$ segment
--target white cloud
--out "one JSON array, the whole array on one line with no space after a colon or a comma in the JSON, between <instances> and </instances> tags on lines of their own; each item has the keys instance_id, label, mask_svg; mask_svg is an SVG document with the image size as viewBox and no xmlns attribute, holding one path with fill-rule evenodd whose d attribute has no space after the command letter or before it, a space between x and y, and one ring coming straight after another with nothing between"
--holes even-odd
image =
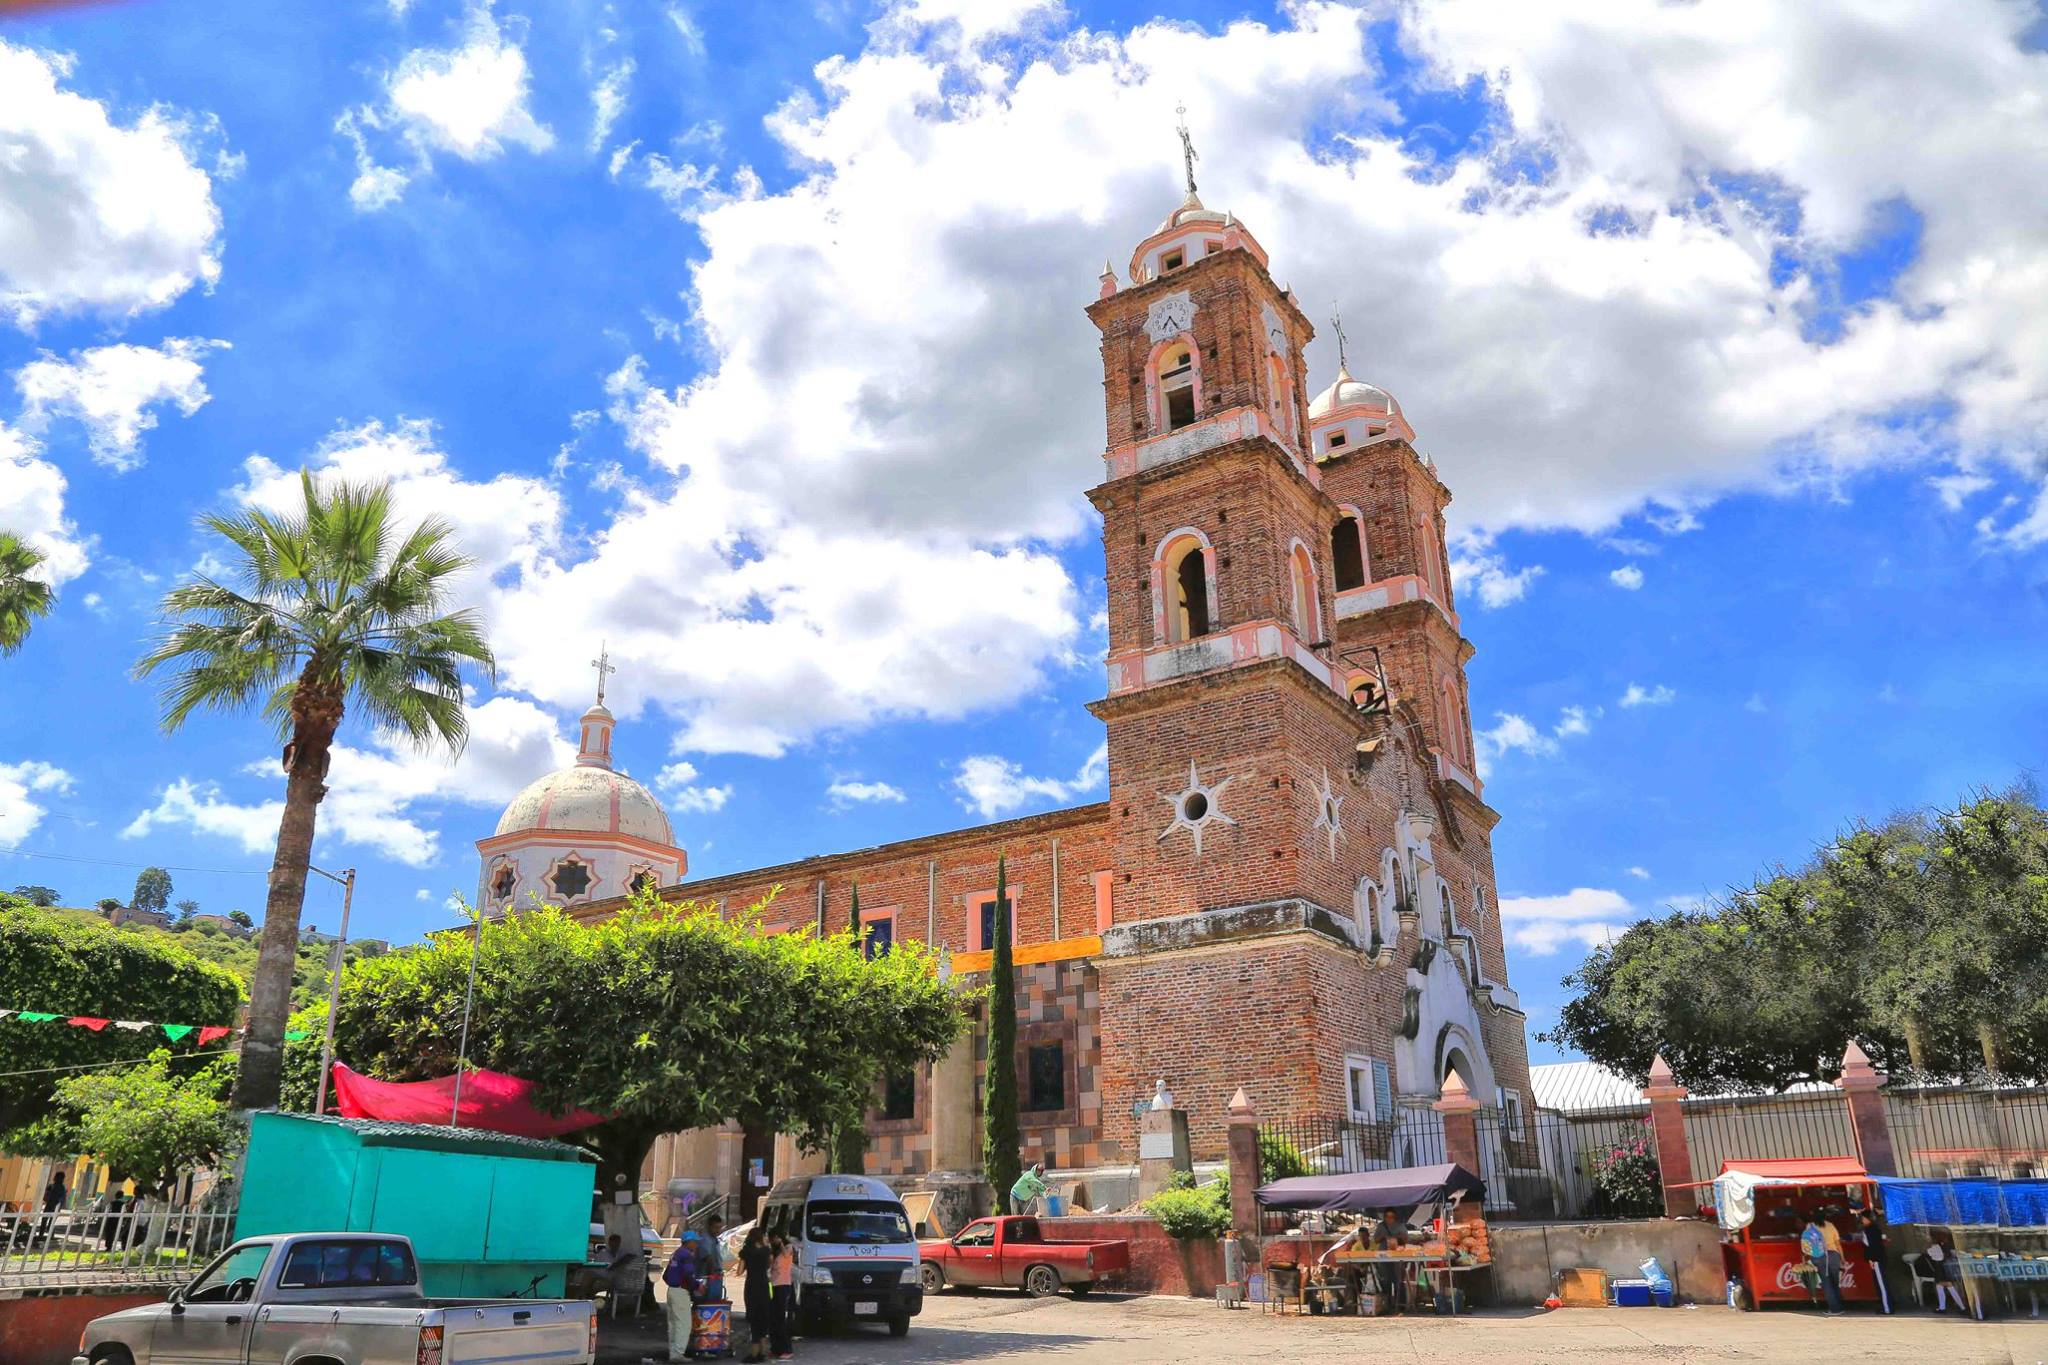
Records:
<instances>
[{"instance_id":1,"label":"white cloud","mask_svg":"<svg viewBox=\"0 0 2048 1365\"><path fill-rule=\"evenodd\" d=\"M1645 579L1642 569L1632 564L1613 569L1609 575L1609 580L1615 586L1627 591L1637 591L1643 586Z\"/></svg>"},{"instance_id":2,"label":"white cloud","mask_svg":"<svg viewBox=\"0 0 2048 1365\"><path fill-rule=\"evenodd\" d=\"M1649 880L1652 874L1647 869L1640 866L1631 866L1624 870L1628 876L1641 880Z\"/></svg>"},{"instance_id":3,"label":"white cloud","mask_svg":"<svg viewBox=\"0 0 2048 1365\"><path fill-rule=\"evenodd\" d=\"M664 767L657 775L656 782L672 810L690 813L715 813L724 808L735 790L731 784L717 786L700 784L698 770L689 761L678 761Z\"/></svg>"},{"instance_id":4,"label":"white cloud","mask_svg":"<svg viewBox=\"0 0 2048 1365\"><path fill-rule=\"evenodd\" d=\"M605 69L591 89L592 129L589 139L589 149L595 151L601 148L626 106L635 65L631 59L621 59Z\"/></svg>"},{"instance_id":5,"label":"white cloud","mask_svg":"<svg viewBox=\"0 0 2048 1365\"><path fill-rule=\"evenodd\" d=\"M1951 512L1960 511L1967 499L1992 486L1994 480L1984 474L1965 471L1950 474L1931 477L1926 481L1937 493L1944 507Z\"/></svg>"},{"instance_id":6,"label":"white cloud","mask_svg":"<svg viewBox=\"0 0 2048 1365\"><path fill-rule=\"evenodd\" d=\"M49 811L31 796L35 793L65 794L73 789L73 779L67 771L36 759L15 763L0 761L0 844L17 844L34 831Z\"/></svg>"},{"instance_id":7,"label":"white cloud","mask_svg":"<svg viewBox=\"0 0 2048 1365\"><path fill-rule=\"evenodd\" d=\"M1578 887L1557 896L1501 897L1498 908L1508 941L1537 956L1553 955L1569 943L1591 948L1609 942L1640 917L1626 897L1614 890Z\"/></svg>"},{"instance_id":8,"label":"white cloud","mask_svg":"<svg viewBox=\"0 0 2048 1365\"><path fill-rule=\"evenodd\" d=\"M887 782L842 779L833 782L826 790L834 808L843 808L852 804L877 803L904 803L908 798L903 790Z\"/></svg>"},{"instance_id":9,"label":"white cloud","mask_svg":"<svg viewBox=\"0 0 2048 1365\"><path fill-rule=\"evenodd\" d=\"M706 55L705 41L700 27L692 15L680 4L671 4L665 11L688 53L694 58L701 59Z\"/></svg>"},{"instance_id":10,"label":"white cloud","mask_svg":"<svg viewBox=\"0 0 2048 1365\"><path fill-rule=\"evenodd\" d=\"M1591 732L1591 720L1599 712L1575 705L1562 708L1557 721L1547 732L1518 713L1496 712L1496 723L1491 729L1475 730L1475 751L1482 780L1491 777L1494 760L1514 751L1536 757L1555 757L1561 750L1560 740L1583 736Z\"/></svg>"},{"instance_id":11,"label":"white cloud","mask_svg":"<svg viewBox=\"0 0 2048 1365\"><path fill-rule=\"evenodd\" d=\"M125 343L90 348L62 361L47 352L15 372L15 382L24 404L20 419L25 428L40 434L54 416L72 417L86 429L94 459L121 472L140 466L142 434L158 425L154 406L169 404L189 418L211 398L203 380L203 364L207 350L229 347L227 341L171 337L155 348Z\"/></svg>"},{"instance_id":12,"label":"white cloud","mask_svg":"<svg viewBox=\"0 0 2048 1365\"><path fill-rule=\"evenodd\" d=\"M951 784L961 793L961 804L992 820L1031 804L1064 803L1104 786L1107 779L1107 747L1105 742L1092 753L1072 779L1027 776L1015 761L992 755L972 755L961 762Z\"/></svg>"},{"instance_id":13,"label":"white cloud","mask_svg":"<svg viewBox=\"0 0 2048 1365\"><path fill-rule=\"evenodd\" d=\"M1619 705L1625 708L1666 705L1675 700L1677 693L1669 686L1660 684L1647 688L1632 681L1619 700Z\"/></svg>"},{"instance_id":14,"label":"white cloud","mask_svg":"<svg viewBox=\"0 0 2048 1365\"><path fill-rule=\"evenodd\" d=\"M220 274L220 214L211 196L211 181L186 145L195 129L174 111L154 106L123 126L104 105L60 85L74 72L71 58L0 42L0 206L0 313L25 329L46 315L89 310L122 318L165 306L197 284L211 285Z\"/></svg>"},{"instance_id":15,"label":"white cloud","mask_svg":"<svg viewBox=\"0 0 2048 1365\"><path fill-rule=\"evenodd\" d=\"M529 111L530 73L523 46L524 24L499 25L487 0L479 0L465 15L461 45L448 48L420 48L407 52L383 81L382 101L345 110L335 126L353 145L359 174L349 189L353 203L365 212L387 206L401 196L412 175L378 163L372 148L372 133L402 138L418 173L430 170L434 155L445 153L473 163L494 159L512 145L539 153L553 146L553 133Z\"/></svg>"},{"instance_id":16,"label":"white cloud","mask_svg":"<svg viewBox=\"0 0 2048 1365\"><path fill-rule=\"evenodd\" d=\"M0 527L19 533L46 557L38 575L56 587L83 572L88 565L93 538L82 536L75 524L68 519L65 504L67 481L56 465L42 457L42 447L27 435L0 422Z\"/></svg>"},{"instance_id":17,"label":"white cloud","mask_svg":"<svg viewBox=\"0 0 2048 1365\"><path fill-rule=\"evenodd\" d=\"M1503 557L1493 549L1491 539L1480 536L1465 536L1456 544L1450 564L1455 591L1462 596L1469 592L1476 593L1481 605L1489 609L1505 606L1521 600L1533 584L1545 571L1539 564L1511 570Z\"/></svg>"},{"instance_id":18,"label":"white cloud","mask_svg":"<svg viewBox=\"0 0 2048 1365\"><path fill-rule=\"evenodd\" d=\"M237 842L245 852L256 853L274 848L283 809L282 800L246 804L227 799L216 784L178 777L162 790L156 805L139 812L121 832L122 839L145 838L160 828L187 827L195 832L224 837Z\"/></svg>"},{"instance_id":19,"label":"white cloud","mask_svg":"<svg viewBox=\"0 0 2048 1365\"><path fill-rule=\"evenodd\" d=\"M366 748L340 741L334 747L327 795L319 809L317 839L366 848L415 868L433 863L442 851L434 817L445 804L500 807L533 779L573 762L574 752L551 715L526 700L499 696L469 709L469 741L458 758L438 749L419 750L396 735L372 735ZM180 777L165 788L155 806L139 813L123 832L123 838L141 838L160 826L180 826L237 840L250 853L274 848L282 801L236 802L215 783ZM245 764L244 773L280 786L283 778L275 757Z\"/></svg>"}]
</instances>

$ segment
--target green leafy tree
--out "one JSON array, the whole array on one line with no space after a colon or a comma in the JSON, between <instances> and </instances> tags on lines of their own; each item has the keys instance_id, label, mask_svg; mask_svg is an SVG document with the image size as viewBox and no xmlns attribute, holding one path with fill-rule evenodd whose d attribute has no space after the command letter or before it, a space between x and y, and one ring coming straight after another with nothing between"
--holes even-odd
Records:
<instances>
[{"instance_id":1,"label":"green leafy tree","mask_svg":"<svg viewBox=\"0 0 2048 1365\"><path fill-rule=\"evenodd\" d=\"M389 487L317 482L302 473L302 508L286 515L258 509L201 519L233 562L229 583L203 575L167 594L162 609L172 625L137 666L138 675L173 670L163 696L165 729L175 730L200 710L234 711L259 704L281 731L287 784L235 1097L238 1108L262 1108L276 1103L307 871L333 740L350 706L379 729L459 750L466 737L462 667L473 664L494 678L495 663L473 612L448 610L454 579L473 562L454 545L451 527L434 517L403 534L395 523Z\"/></svg>"},{"instance_id":2,"label":"green leafy tree","mask_svg":"<svg viewBox=\"0 0 2048 1365\"><path fill-rule=\"evenodd\" d=\"M254 923L253 919L247 911L238 908L229 911L227 917L232 922L244 928L253 928Z\"/></svg>"},{"instance_id":3,"label":"green leafy tree","mask_svg":"<svg viewBox=\"0 0 2048 1365\"><path fill-rule=\"evenodd\" d=\"M0 1132L29 1124L51 1112L60 1068L87 1067L139 1060L167 1041L163 1032L66 1027L60 1019L79 1015L197 1025L231 1025L243 994L235 977L182 951L166 936L151 938L115 929L92 917L35 907L9 893L0 893L0 997L15 1008L59 1016L49 1021L26 1021L18 1014L0 1021L0 1072L12 1073L0 1077ZM174 1057L194 1050L196 1032L171 1047Z\"/></svg>"},{"instance_id":4,"label":"green leafy tree","mask_svg":"<svg viewBox=\"0 0 2048 1365\"><path fill-rule=\"evenodd\" d=\"M59 892L52 888L40 885L17 885L14 893L35 907L44 908L56 906L61 898Z\"/></svg>"},{"instance_id":5,"label":"green leafy tree","mask_svg":"<svg viewBox=\"0 0 2048 1365\"><path fill-rule=\"evenodd\" d=\"M1954 1076L1978 1071L2048 1078L2048 818L2029 789L1973 795L1950 810L1914 813L1846 830L1797 871L1774 871L1709 907L1641 922L1593 953L1565 982L1576 993L1542 1037L1642 1081L1660 1050L1686 1085L1698 1093L1778 1089L1804 1081L1833 1079L1848 1041L1856 1039L1879 1066L1899 1074Z\"/></svg>"},{"instance_id":6,"label":"green leafy tree","mask_svg":"<svg viewBox=\"0 0 2048 1365\"><path fill-rule=\"evenodd\" d=\"M864 1116L879 1077L932 1061L949 1046L960 1028L960 1008L929 950L913 943L868 962L845 934L762 933L757 912L726 920L707 907L668 905L644 890L616 917L587 925L548 907L482 923L468 1053L469 1064L528 1078L555 1113L581 1107L609 1118L572 1136L599 1154L602 1179L637 1172L656 1136L732 1120L794 1134L811 1150L822 1150L841 1126ZM336 1020L336 1057L361 1072L393 1081L445 1076L454 1070L471 950L467 931L451 931L427 944L350 962L343 974ZM308 1036L288 1048L286 1107L311 1109L317 1080L323 1008L313 1005L293 1018Z\"/></svg>"},{"instance_id":7,"label":"green leafy tree","mask_svg":"<svg viewBox=\"0 0 2048 1365\"><path fill-rule=\"evenodd\" d=\"M117 898L105 897L96 902L96 908L103 914L110 915L114 912L125 908Z\"/></svg>"},{"instance_id":8,"label":"green leafy tree","mask_svg":"<svg viewBox=\"0 0 2048 1365\"><path fill-rule=\"evenodd\" d=\"M194 899L186 898L175 902L179 920L189 921L195 917L200 909L200 903Z\"/></svg>"},{"instance_id":9,"label":"green leafy tree","mask_svg":"<svg viewBox=\"0 0 2048 1365\"><path fill-rule=\"evenodd\" d=\"M858 1174L864 1173L867 1147L866 1115L862 1114L858 1120L841 1124L833 1141L832 1164L836 1171ZM848 929L857 950L866 953L866 945L860 914L858 886L852 886Z\"/></svg>"},{"instance_id":10,"label":"green leafy tree","mask_svg":"<svg viewBox=\"0 0 2048 1365\"><path fill-rule=\"evenodd\" d=\"M162 913L167 907L172 890L172 880L167 870L154 866L145 868L138 874L130 902L131 907L139 911Z\"/></svg>"},{"instance_id":11,"label":"green leafy tree","mask_svg":"<svg viewBox=\"0 0 2048 1365\"><path fill-rule=\"evenodd\" d=\"M1006 858L999 855L988 1001L988 1020L984 1091L983 1174L994 1189L998 1208L1007 1208L1011 1189L1021 1174L1022 1165L1016 1069L1016 1005L1010 905L1007 890Z\"/></svg>"},{"instance_id":12,"label":"green leafy tree","mask_svg":"<svg viewBox=\"0 0 2048 1365\"><path fill-rule=\"evenodd\" d=\"M55 1105L72 1126L76 1144L71 1150L93 1153L106 1163L115 1178L133 1178L142 1192L162 1195L185 1173L213 1162L236 1147L237 1126L222 1101L225 1067L180 1073L167 1050L159 1049L140 1063L74 1076L57 1082Z\"/></svg>"},{"instance_id":13,"label":"green leafy tree","mask_svg":"<svg viewBox=\"0 0 2048 1365\"><path fill-rule=\"evenodd\" d=\"M34 574L44 564L45 556L14 532L0 531L0 655L11 655L20 649L36 620L48 613L54 604L54 593L49 584Z\"/></svg>"}]
</instances>

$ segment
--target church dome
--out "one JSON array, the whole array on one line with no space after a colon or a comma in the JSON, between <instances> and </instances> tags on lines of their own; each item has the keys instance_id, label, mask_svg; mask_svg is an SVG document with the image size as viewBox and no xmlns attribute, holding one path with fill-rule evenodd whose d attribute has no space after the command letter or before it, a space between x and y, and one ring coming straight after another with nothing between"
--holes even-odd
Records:
<instances>
[{"instance_id":1,"label":"church dome","mask_svg":"<svg viewBox=\"0 0 2048 1365\"><path fill-rule=\"evenodd\" d=\"M667 847L674 844L673 828L662 806L642 784L606 767L578 764L543 777L526 786L507 806L494 832L499 835L528 831L551 831L622 834Z\"/></svg>"},{"instance_id":2,"label":"church dome","mask_svg":"<svg viewBox=\"0 0 2048 1365\"><path fill-rule=\"evenodd\" d=\"M1378 387L1355 379L1345 370L1340 370L1339 379L1316 396L1309 406L1309 420L1316 421L1341 408L1362 407L1382 415L1392 416L1400 412L1399 405L1389 393Z\"/></svg>"},{"instance_id":3,"label":"church dome","mask_svg":"<svg viewBox=\"0 0 2048 1365\"><path fill-rule=\"evenodd\" d=\"M1155 231L1154 236L1187 226L1203 224L1223 225L1231 222L1230 214L1207 209L1191 189L1179 207L1172 211Z\"/></svg>"}]
</instances>

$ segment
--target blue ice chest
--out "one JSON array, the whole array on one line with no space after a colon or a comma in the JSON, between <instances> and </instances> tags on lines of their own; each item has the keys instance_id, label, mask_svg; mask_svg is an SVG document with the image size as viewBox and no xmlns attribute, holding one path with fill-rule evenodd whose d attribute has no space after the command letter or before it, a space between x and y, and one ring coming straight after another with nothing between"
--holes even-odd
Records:
<instances>
[{"instance_id":1,"label":"blue ice chest","mask_svg":"<svg viewBox=\"0 0 2048 1365\"><path fill-rule=\"evenodd\" d=\"M1614 1302L1617 1307L1638 1307L1651 1306L1652 1296L1649 1281L1642 1279L1614 1280L1611 1285L1614 1297Z\"/></svg>"}]
</instances>

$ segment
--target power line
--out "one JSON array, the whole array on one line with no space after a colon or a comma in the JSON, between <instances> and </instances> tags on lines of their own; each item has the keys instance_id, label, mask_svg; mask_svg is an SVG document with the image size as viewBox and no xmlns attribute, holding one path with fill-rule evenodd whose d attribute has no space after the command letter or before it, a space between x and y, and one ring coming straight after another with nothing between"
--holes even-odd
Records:
<instances>
[{"instance_id":1,"label":"power line","mask_svg":"<svg viewBox=\"0 0 2048 1365\"><path fill-rule=\"evenodd\" d=\"M227 875L268 876L266 870L214 868L184 865L153 864L30 851L14 847L0 848L0 855L73 863L140 869L159 866L162 870Z\"/></svg>"},{"instance_id":2,"label":"power line","mask_svg":"<svg viewBox=\"0 0 2048 1365\"><path fill-rule=\"evenodd\" d=\"M0 1078L7 1078L66 1071L89 1070L107 1070L146 1063L152 1058L143 1057L124 1060L0 1072ZM171 1060L180 1061L191 1058L228 1055L235 1049L215 1049L210 1051L175 1054Z\"/></svg>"}]
</instances>

